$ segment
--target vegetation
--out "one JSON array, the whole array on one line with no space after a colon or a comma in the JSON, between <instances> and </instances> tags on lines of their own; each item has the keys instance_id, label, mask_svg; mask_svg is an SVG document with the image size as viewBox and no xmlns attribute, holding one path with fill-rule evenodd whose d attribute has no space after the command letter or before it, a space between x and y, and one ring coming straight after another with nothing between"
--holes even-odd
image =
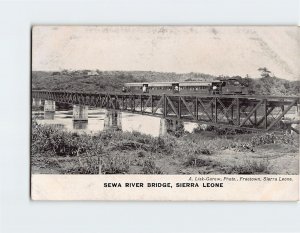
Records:
<instances>
[{"instance_id":1,"label":"vegetation","mask_svg":"<svg viewBox=\"0 0 300 233\"><path fill-rule=\"evenodd\" d=\"M65 70L60 72L56 71L55 72L33 71L32 74L32 86L33 90L41 90L45 89L50 90L85 91L92 92L115 91L121 90L124 83L131 82L139 82L168 81L211 81L222 78L222 79L235 78L240 80L241 82L249 87L250 91L255 91L256 94L265 95L298 95L300 91L300 81L290 81L279 78L273 75L266 67L257 69L261 72L261 76L252 78L248 76L244 78L237 76L232 77L226 76L219 77L200 73L188 73L184 74L155 72L149 71L98 71L94 74L90 75L88 70L74 71L69 71Z\"/></svg>"},{"instance_id":2,"label":"vegetation","mask_svg":"<svg viewBox=\"0 0 300 233\"><path fill-rule=\"evenodd\" d=\"M293 168L280 168L281 174L296 174L298 170L298 152L299 144L298 137L290 135L266 134L241 134L219 135L214 131L203 131L199 134L183 132L181 136L168 135L163 137L154 137L136 132L132 133L116 131L107 131L92 135L74 133L57 129L52 126L41 125L33 121L32 128L32 139L31 150L32 172L37 173L82 174L179 174L251 174L278 174L278 166L285 165L280 161L288 156L288 160L293 162ZM275 152L272 147L278 147Z\"/></svg>"},{"instance_id":3,"label":"vegetation","mask_svg":"<svg viewBox=\"0 0 300 233\"><path fill-rule=\"evenodd\" d=\"M144 160L143 169L142 167L142 172L145 174L161 174L163 173L160 168L156 166L155 161L154 162L153 158L149 157L148 159Z\"/></svg>"},{"instance_id":4,"label":"vegetation","mask_svg":"<svg viewBox=\"0 0 300 233\"><path fill-rule=\"evenodd\" d=\"M270 168L269 161L265 159L264 160L260 160L242 159L242 161L238 163L237 163L226 169L225 167L225 173L232 174L267 174L271 173Z\"/></svg>"}]
</instances>

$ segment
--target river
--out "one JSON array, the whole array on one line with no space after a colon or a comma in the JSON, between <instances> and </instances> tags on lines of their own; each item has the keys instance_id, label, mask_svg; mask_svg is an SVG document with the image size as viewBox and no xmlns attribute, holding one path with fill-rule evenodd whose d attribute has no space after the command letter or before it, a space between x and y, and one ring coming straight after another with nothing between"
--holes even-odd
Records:
<instances>
[{"instance_id":1,"label":"river","mask_svg":"<svg viewBox=\"0 0 300 233\"><path fill-rule=\"evenodd\" d=\"M125 132L131 132L136 131L144 134L148 134L152 136L156 137L162 134L162 123L163 119L156 117L125 112L118 112L116 116L112 116L112 112L108 111L104 109L88 109L88 121L86 122L78 121L80 122L73 121L73 113L72 109L68 110L57 110L51 113L42 111L33 111L32 114L37 117L37 122L41 124L52 125L61 129L73 132L84 132L89 134L93 134L110 128L117 128ZM185 131L191 132L197 127L197 123L187 122L182 123Z\"/></svg>"}]
</instances>

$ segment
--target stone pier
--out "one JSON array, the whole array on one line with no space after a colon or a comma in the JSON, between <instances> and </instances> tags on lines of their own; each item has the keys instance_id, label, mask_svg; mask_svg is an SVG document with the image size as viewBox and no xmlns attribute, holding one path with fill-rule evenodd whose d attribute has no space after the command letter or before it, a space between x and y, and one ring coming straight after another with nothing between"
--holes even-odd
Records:
<instances>
[{"instance_id":1,"label":"stone pier","mask_svg":"<svg viewBox=\"0 0 300 233\"><path fill-rule=\"evenodd\" d=\"M168 124L167 119L163 118L161 118L160 121L159 136L163 136L167 134L168 128Z\"/></svg>"},{"instance_id":2,"label":"stone pier","mask_svg":"<svg viewBox=\"0 0 300 233\"><path fill-rule=\"evenodd\" d=\"M45 100L44 107L44 111L47 112L55 112L55 101L51 100Z\"/></svg>"},{"instance_id":3,"label":"stone pier","mask_svg":"<svg viewBox=\"0 0 300 233\"><path fill-rule=\"evenodd\" d=\"M34 107L38 107L42 106L42 100L40 99L33 98L32 101L32 106Z\"/></svg>"},{"instance_id":4,"label":"stone pier","mask_svg":"<svg viewBox=\"0 0 300 233\"><path fill-rule=\"evenodd\" d=\"M118 111L111 110L107 110L106 115L105 113L104 124L104 130L122 130L122 113Z\"/></svg>"},{"instance_id":5,"label":"stone pier","mask_svg":"<svg viewBox=\"0 0 300 233\"><path fill-rule=\"evenodd\" d=\"M73 121L82 121L87 122L88 120L88 106L80 105L73 105Z\"/></svg>"},{"instance_id":6,"label":"stone pier","mask_svg":"<svg viewBox=\"0 0 300 233\"><path fill-rule=\"evenodd\" d=\"M182 120L173 119L169 119L161 118L160 121L160 126L159 135L161 136L165 135L169 133L176 133L183 132L184 128L184 125Z\"/></svg>"},{"instance_id":7,"label":"stone pier","mask_svg":"<svg viewBox=\"0 0 300 233\"><path fill-rule=\"evenodd\" d=\"M55 111L55 101L49 100L45 100L44 107L44 119L52 120L54 119Z\"/></svg>"}]
</instances>

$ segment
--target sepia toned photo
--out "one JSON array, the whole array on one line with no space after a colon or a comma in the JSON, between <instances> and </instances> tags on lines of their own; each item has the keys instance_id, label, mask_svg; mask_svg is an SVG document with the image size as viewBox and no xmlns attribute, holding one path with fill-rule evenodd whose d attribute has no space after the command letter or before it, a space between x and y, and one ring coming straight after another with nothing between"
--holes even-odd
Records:
<instances>
[{"instance_id":1,"label":"sepia toned photo","mask_svg":"<svg viewBox=\"0 0 300 233\"><path fill-rule=\"evenodd\" d=\"M275 185L292 184L293 200L297 196L299 165L299 94L300 88L299 73L299 56L300 44L299 29L294 26L277 27L233 26L48 26L33 26L32 31L31 124L31 173L33 177L55 179L47 182L32 180L33 189L40 190L41 185L50 184L48 192L57 192L56 182L69 182L66 177L91 180L95 177L108 180L98 189L115 187L166 188L170 194L175 188L193 188L208 177L209 183L201 183L201 187L223 188L227 182L277 182ZM184 181L177 183L156 181L165 176L175 180L178 174ZM135 180L146 179L145 183L135 182L132 187L131 178ZM98 199L106 199L104 194L99 194ZM81 197L86 200L97 198ZM111 196L107 199L121 199ZM196 196L193 200L204 199Z\"/></svg>"}]
</instances>

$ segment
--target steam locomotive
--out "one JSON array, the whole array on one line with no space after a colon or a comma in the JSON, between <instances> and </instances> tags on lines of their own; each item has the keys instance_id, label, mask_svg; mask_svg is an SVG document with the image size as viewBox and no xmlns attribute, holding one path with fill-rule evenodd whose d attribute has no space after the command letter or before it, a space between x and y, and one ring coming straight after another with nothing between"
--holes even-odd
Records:
<instances>
[{"instance_id":1,"label":"steam locomotive","mask_svg":"<svg viewBox=\"0 0 300 233\"><path fill-rule=\"evenodd\" d=\"M212 82L196 81L174 82L161 82L139 83L125 83L123 87L122 91L126 93L132 93L139 94L144 93L155 94L159 94L163 93L168 94L174 94L178 93L183 94L196 94L231 95L235 95L239 94L244 95L248 95L249 93L248 87L242 84L239 80L235 79L228 79L224 80L217 80Z\"/></svg>"}]
</instances>

